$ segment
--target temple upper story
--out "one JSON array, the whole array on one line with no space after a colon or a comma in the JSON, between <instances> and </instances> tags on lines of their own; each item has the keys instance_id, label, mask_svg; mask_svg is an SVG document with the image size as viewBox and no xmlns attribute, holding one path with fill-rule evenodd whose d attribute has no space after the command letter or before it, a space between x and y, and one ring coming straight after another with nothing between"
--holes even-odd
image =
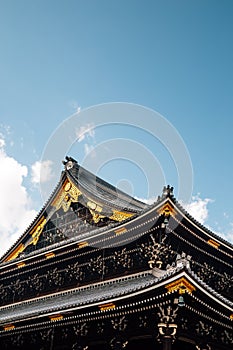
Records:
<instances>
[{"instance_id":1,"label":"temple upper story","mask_svg":"<svg viewBox=\"0 0 233 350\"><path fill-rule=\"evenodd\" d=\"M34 255L41 249L44 251L51 249L52 246L57 247L68 244L75 241L88 241L95 235L99 233L111 230L121 230L121 226L136 224L147 213L154 212L158 215L164 215L168 223L167 228L174 226L184 227L191 232L199 239L200 243L204 242L220 251L228 252L228 254L232 254L233 246L206 228L189 215L175 198L173 192L173 187L168 185L163 188L162 194L151 206L132 197L105 181L90 172L78 164L76 160L70 157L66 157L63 170L59 181L49 199L35 219L14 245L5 253L0 262L4 263L29 256Z\"/></svg>"}]
</instances>

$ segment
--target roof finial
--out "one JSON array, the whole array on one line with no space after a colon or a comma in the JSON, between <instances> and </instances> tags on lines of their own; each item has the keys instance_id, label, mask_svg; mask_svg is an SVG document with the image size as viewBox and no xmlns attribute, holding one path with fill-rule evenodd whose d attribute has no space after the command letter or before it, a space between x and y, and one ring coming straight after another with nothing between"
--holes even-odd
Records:
<instances>
[{"instance_id":1,"label":"roof finial","mask_svg":"<svg viewBox=\"0 0 233 350\"><path fill-rule=\"evenodd\" d=\"M172 187L169 185L163 187L162 198L169 197L173 197L173 187Z\"/></svg>"},{"instance_id":2,"label":"roof finial","mask_svg":"<svg viewBox=\"0 0 233 350\"><path fill-rule=\"evenodd\" d=\"M66 156L65 159L67 159L61 162L65 165L65 169L68 170L72 168L73 168L74 164L77 164L78 163L74 158Z\"/></svg>"}]
</instances>

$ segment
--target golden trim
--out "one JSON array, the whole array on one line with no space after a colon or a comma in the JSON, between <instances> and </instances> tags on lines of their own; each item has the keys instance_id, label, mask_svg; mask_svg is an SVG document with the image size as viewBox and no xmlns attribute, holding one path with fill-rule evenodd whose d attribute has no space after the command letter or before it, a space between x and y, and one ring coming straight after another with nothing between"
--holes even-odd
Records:
<instances>
[{"instance_id":1,"label":"golden trim","mask_svg":"<svg viewBox=\"0 0 233 350\"><path fill-rule=\"evenodd\" d=\"M125 220L133 216L135 214L133 213L128 213L115 210L113 210L113 213L109 218L116 221L120 222Z\"/></svg>"},{"instance_id":2,"label":"golden trim","mask_svg":"<svg viewBox=\"0 0 233 350\"><path fill-rule=\"evenodd\" d=\"M51 205L56 208L56 210L60 209L62 207L65 213L66 212L67 212L72 202L76 202L78 201L78 197L82 194L81 192L76 185L72 182L67 179L66 179L63 184L62 187L53 201Z\"/></svg>"},{"instance_id":3,"label":"golden trim","mask_svg":"<svg viewBox=\"0 0 233 350\"><path fill-rule=\"evenodd\" d=\"M76 245L78 245L78 249L84 248L84 247L88 246L88 242L84 241L86 242L81 242Z\"/></svg>"},{"instance_id":4,"label":"golden trim","mask_svg":"<svg viewBox=\"0 0 233 350\"><path fill-rule=\"evenodd\" d=\"M173 206L169 203L165 203L162 207L157 210L157 211L160 215L171 216L169 215L173 216L177 216L175 215L177 214Z\"/></svg>"},{"instance_id":5,"label":"golden trim","mask_svg":"<svg viewBox=\"0 0 233 350\"><path fill-rule=\"evenodd\" d=\"M70 182L67 182L64 187L65 192L69 192L69 190L70 190L72 186Z\"/></svg>"},{"instance_id":6,"label":"golden trim","mask_svg":"<svg viewBox=\"0 0 233 350\"><path fill-rule=\"evenodd\" d=\"M217 249L219 248L220 244L221 243L218 243L215 241L211 239L210 238L207 242L207 243Z\"/></svg>"},{"instance_id":7,"label":"golden trim","mask_svg":"<svg viewBox=\"0 0 233 350\"><path fill-rule=\"evenodd\" d=\"M51 322L52 321L59 321L63 319L63 315L59 314L55 315L53 315L49 316Z\"/></svg>"},{"instance_id":8,"label":"golden trim","mask_svg":"<svg viewBox=\"0 0 233 350\"><path fill-rule=\"evenodd\" d=\"M100 311L110 310L111 309L115 309L116 305L115 307L115 304L111 303L109 303L100 305L99 306Z\"/></svg>"},{"instance_id":9,"label":"golden trim","mask_svg":"<svg viewBox=\"0 0 233 350\"><path fill-rule=\"evenodd\" d=\"M4 331L9 331L15 329L15 326L11 324L3 326Z\"/></svg>"},{"instance_id":10,"label":"golden trim","mask_svg":"<svg viewBox=\"0 0 233 350\"><path fill-rule=\"evenodd\" d=\"M233 320L233 314L231 314L230 317L231 320Z\"/></svg>"},{"instance_id":11,"label":"golden trim","mask_svg":"<svg viewBox=\"0 0 233 350\"><path fill-rule=\"evenodd\" d=\"M97 212L93 210L89 209L90 213L92 214L92 218L94 222L95 223L97 223L101 220L99 219L106 217L102 215L101 215Z\"/></svg>"},{"instance_id":12,"label":"golden trim","mask_svg":"<svg viewBox=\"0 0 233 350\"><path fill-rule=\"evenodd\" d=\"M5 262L13 260L17 258L19 254L23 252L27 246L31 244L36 245L42 232L44 227L46 223L46 218L45 220L44 215L39 221L33 228L29 233L32 237L33 238L29 238L25 244L21 243L20 244L4 261Z\"/></svg>"},{"instance_id":13,"label":"golden trim","mask_svg":"<svg viewBox=\"0 0 233 350\"><path fill-rule=\"evenodd\" d=\"M191 293L197 289L189 282L183 277L179 279L173 282L172 282L165 286L166 289L167 287L168 292L178 291L180 295L186 292Z\"/></svg>"},{"instance_id":14,"label":"golden trim","mask_svg":"<svg viewBox=\"0 0 233 350\"><path fill-rule=\"evenodd\" d=\"M46 259L49 259L55 257L55 253L54 252L50 252L45 254Z\"/></svg>"},{"instance_id":15,"label":"golden trim","mask_svg":"<svg viewBox=\"0 0 233 350\"><path fill-rule=\"evenodd\" d=\"M92 214L92 218L94 222L94 223L98 223L100 220L100 219L105 217L104 215L100 215L100 212L101 214L103 208L101 206L94 202L90 201L87 202L87 207L88 207L91 214Z\"/></svg>"},{"instance_id":16,"label":"golden trim","mask_svg":"<svg viewBox=\"0 0 233 350\"><path fill-rule=\"evenodd\" d=\"M125 227L121 227L123 228L120 228L114 231L116 235L120 235L128 231L127 230Z\"/></svg>"},{"instance_id":17,"label":"golden trim","mask_svg":"<svg viewBox=\"0 0 233 350\"><path fill-rule=\"evenodd\" d=\"M20 243L20 244L16 249L15 247L14 251L3 261L6 262L13 260L18 257L18 256L25 248L24 244Z\"/></svg>"},{"instance_id":18,"label":"golden trim","mask_svg":"<svg viewBox=\"0 0 233 350\"><path fill-rule=\"evenodd\" d=\"M21 263L17 263L17 267L20 268L24 267L26 264L25 262L19 262Z\"/></svg>"},{"instance_id":19,"label":"golden trim","mask_svg":"<svg viewBox=\"0 0 233 350\"><path fill-rule=\"evenodd\" d=\"M100 213L102 211L102 207L97 204L97 203L90 201L88 201L87 204L88 207L92 210Z\"/></svg>"},{"instance_id":20,"label":"golden trim","mask_svg":"<svg viewBox=\"0 0 233 350\"><path fill-rule=\"evenodd\" d=\"M28 244L31 244L36 245L42 232L45 225L47 221L44 217L44 215L37 224L30 233L31 236L32 234L32 241Z\"/></svg>"},{"instance_id":21,"label":"golden trim","mask_svg":"<svg viewBox=\"0 0 233 350\"><path fill-rule=\"evenodd\" d=\"M66 212L68 211L72 202L78 202L79 196L83 194L82 193L76 185L71 181L67 179L63 183L62 187L51 204L57 210L61 208ZM101 215L102 210L103 210L102 206L97 203L92 201L93 200L89 200L87 203L87 208L89 209L93 219L94 223L99 223L100 219L105 217L105 215ZM134 215L134 213L128 213L115 210L114 209L112 214L109 218L115 221L116 221L120 222L125 220Z\"/></svg>"}]
</instances>

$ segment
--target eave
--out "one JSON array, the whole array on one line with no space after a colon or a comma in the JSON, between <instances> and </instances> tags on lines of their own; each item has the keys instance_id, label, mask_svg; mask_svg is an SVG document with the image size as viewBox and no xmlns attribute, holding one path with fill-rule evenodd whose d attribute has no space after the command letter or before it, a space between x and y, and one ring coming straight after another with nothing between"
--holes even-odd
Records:
<instances>
[{"instance_id":1,"label":"eave","mask_svg":"<svg viewBox=\"0 0 233 350\"><path fill-rule=\"evenodd\" d=\"M114 246L114 244L126 244L150 232L150 228L155 225L161 215L180 219L179 220L178 226L185 217L184 214L171 198L162 198L139 215L130 218L121 223L117 223L112 227L103 227L102 229L98 229L53 245L48 246L18 259L0 264L0 268L7 268L20 262L24 262L27 263L34 259L37 259L43 256L47 253L52 252L56 254L65 249L69 250L72 246L85 243L90 246L95 246L99 244L102 248L106 248ZM208 235L202 228L202 231L205 235L206 239L201 238L196 232L193 236L193 241L201 242L198 244L200 245L206 244L206 251L214 248L209 245L208 241L210 238L209 232ZM217 249L218 253L223 253L223 258L219 259L216 253L208 253L213 258L224 263L224 256L229 257L229 250L222 249L222 245ZM173 235L177 235L176 231L170 230L169 225L165 229ZM183 240L182 236L178 235L179 239ZM60 191L58 187L57 192ZM50 200L52 201L55 196Z\"/></svg>"},{"instance_id":2,"label":"eave","mask_svg":"<svg viewBox=\"0 0 233 350\"><path fill-rule=\"evenodd\" d=\"M97 283L87 286L71 289L64 292L54 293L47 296L36 298L5 306L0 308L0 324L4 328L5 325L11 323L16 326L23 322L29 324L42 321L43 322L54 315L62 315L62 321L64 322L68 314L75 312L75 314L85 313L96 314L97 310L103 312L110 311L114 312L118 305L128 305L133 299L138 306L141 303L155 303L155 308L159 300L174 299L179 292L181 280L185 281L184 285L188 288L181 291L193 297L196 303L201 305L215 315L217 321L219 316L225 322L227 327L229 327L233 310L233 303L223 297L201 281L191 270L183 266L170 271L164 271L164 273L160 278L153 276L153 270L145 271L142 273L136 274ZM173 287L177 282L177 287L171 291L169 287L172 283ZM190 285L193 288L189 289Z\"/></svg>"},{"instance_id":3,"label":"eave","mask_svg":"<svg viewBox=\"0 0 233 350\"><path fill-rule=\"evenodd\" d=\"M222 238L201 224L190 215L181 205L174 197L167 197L163 203L161 203L161 212L163 211L162 208L166 208L167 205L172 208L172 212L168 213L176 220L177 224L176 226L180 225L184 225L184 227L186 222L191 227L188 228L195 238L207 244L207 251L211 247L213 247L220 252L226 255L230 258L233 258L233 245Z\"/></svg>"}]
</instances>

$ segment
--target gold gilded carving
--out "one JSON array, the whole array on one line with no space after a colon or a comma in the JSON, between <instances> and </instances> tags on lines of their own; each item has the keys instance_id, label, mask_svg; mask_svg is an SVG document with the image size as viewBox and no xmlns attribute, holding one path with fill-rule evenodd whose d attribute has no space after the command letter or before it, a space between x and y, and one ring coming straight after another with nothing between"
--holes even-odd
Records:
<instances>
[{"instance_id":1,"label":"gold gilded carving","mask_svg":"<svg viewBox=\"0 0 233 350\"><path fill-rule=\"evenodd\" d=\"M21 262L17 264L17 267L20 268L24 267L26 265L25 262Z\"/></svg>"},{"instance_id":2,"label":"gold gilded carving","mask_svg":"<svg viewBox=\"0 0 233 350\"><path fill-rule=\"evenodd\" d=\"M186 292L191 293L197 289L189 282L183 277L165 286L167 288L168 292L178 291L180 295Z\"/></svg>"},{"instance_id":3,"label":"gold gilded carving","mask_svg":"<svg viewBox=\"0 0 233 350\"><path fill-rule=\"evenodd\" d=\"M233 314L231 314L230 317L231 320L233 320Z\"/></svg>"},{"instance_id":4,"label":"gold gilded carving","mask_svg":"<svg viewBox=\"0 0 233 350\"><path fill-rule=\"evenodd\" d=\"M105 304L99 305L99 309L102 311L113 309L115 309L116 305L115 307L115 304L111 303L109 303Z\"/></svg>"},{"instance_id":5,"label":"gold gilded carving","mask_svg":"<svg viewBox=\"0 0 233 350\"><path fill-rule=\"evenodd\" d=\"M64 187L65 192L68 192L71 188L72 186L70 182L67 182L65 186Z\"/></svg>"},{"instance_id":6,"label":"gold gilded carving","mask_svg":"<svg viewBox=\"0 0 233 350\"><path fill-rule=\"evenodd\" d=\"M102 211L102 207L98 205L98 204L94 202L88 201L87 204L88 207L92 210L100 213Z\"/></svg>"},{"instance_id":7,"label":"gold gilded carving","mask_svg":"<svg viewBox=\"0 0 233 350\"><path fill-rule=\"evenodd\" d=\"M207 242L207 243L217 249L219 248L220 244L211 239L210 238Z\"/></svg>"},{"instance_id":8,"label":"gold gilded carving","mask_svg":"<svg viewBox=\"0 0 233 350\"><path fill-rule=\"evenodd\" d=\"M45 254L46 259L49 259L55 257L55 253L54 252L50 252Z\"/></svg>"},{"instance_id":9,"label":"gold gilded carving","mask_svg":"<svg viewBox=\"0 0 233 350\"><path fill-rule=\"evenodd\" d=\"M60 314L56 314L58 315L53 315L49 316L49 317L51 321L58 321L63 319L63 316Z\"/></svg>"},{"instance_id":10,"label":"gold gilded carving","mask_svg":"<svg viewBox=\"0 0 233 350\"><path fill-rule=\"evenodd\" d=\"M44 227L46 223L46 220L43 216L38 223L33 229L30 233L32 236L32 241L29 242L29 244L31 244L36 245L42 232Z\"/></svg>"},{"instance_id":11,"label":"gold gilded carving","mask_svg":"<svg viewBox=\"0 0 233 350\"><path fill-rule=\"evenodd\" d=\"M120 235L128 231L127 230L124 226L123 228L118 228L120 229L115 230L115 234L118 235Z\"/></svg>"},{"instance_id":12,"label":"gold gilded carving","mask_svg":"<svg viewBox=\"0 0 233 350\"><path fill-rule=\"evenodd\" d=\"M4 261L6 262L9 261L16 259L21 252L23 252L23 251L25 248L24 244L21 243Z\"/></svg>"},{"instance_id":13,"label":"gold gilded carving","mask_svg":"<svg viewBox=\"0 0 233 350\"><path fill-rule=\"evenodd\" d=\"M14 325L11 324L3 326L4 330L5 331L9 331L14 329L16 327Z\"/></svg>"},{"instance_id":14,"label":"gold gilded carving","mask_svg":"<svg viewBox=\"0 0 233 350\"><path fill-rule=\"evenodd\" d=\"M97 204L97 203L90 201L88 201L87 204L88 207L92 216L94 223L98 223L100 220L100 219L105 217L106 216L100 215L100 214L102 210L102 207Z\"/></svg>"},{"instance_id":15,"label":"gold gilded carving","mask_svg":"<svg viewBox=\"0 0 233 350\"><path fill-rule=\"evenodd\" d=\"M176 211L175 211L173 206L169 203L167 203L164 205L159 209L158 208L158 213L161 215L170 216L170 215L174 216L176 215Z\"/></svg>"},{"instance_id":16,"label":"gold gilded carving","mask_svg":"<svg viewBox=\"0 0 233 350\"><path fill-rule=\"evenodd\" d=\"M114 210L113 209L113 213L109 218L119 222L123 221L133 216L135 214L131 213L127 213Z\"/></svg>"},{"instance_id":17,"label":"gold gilded carving","mask_svg":"<svg viewBox=\"0 0 233 350\"><path fill-rule=\"evenodd\" d=\"M104 217L104 216L99 214L99 213L96 212L92 210L90 210L91 215L92 213L92 218L94 222L94 223L98 223L102 217L103 219Z\"/></svg>"},{"instance_id":18,"label":"gold gilded carving","mask_svg":"<svg viewBox=\"0 0 233 350\"><path fill-rule=\"evenodd\" d=\"M84 247L88 246L88 242L85 241L83 242L78 243L78 249L84 248Z\"/></svg>"},{"instance_id":19,"label":"gold gilded carving","mask_svg":"<svg viewBox=\"0 0 233 350\"><path fill-rule=\"evenodd\" d=\"M78 197L81 195L81 191L71 182L67 179L66 180L61 189L56 197L52 203L52 206L56 208L56 210L60 209L62 207L65 213L66 212L67 212L72 202L76 202L78 201Z\"/></svg>"},{"instance_id":20,"label":"gold gilded carving","mask_svg":"<svg viewBox=\"0 0 233 350\"><path fill-rule=\"evenodd\" d=\"M44 227L46 223L46 220L43 216L39 221L33 228L30 232L31 237L29 236L30 237L25 244L21 243L5 260L6 261L10 261L16 259L19 255L19 254L23 252L27 246L31 244L36 245L42 232Z\"/></svg>"}]
</instances>

